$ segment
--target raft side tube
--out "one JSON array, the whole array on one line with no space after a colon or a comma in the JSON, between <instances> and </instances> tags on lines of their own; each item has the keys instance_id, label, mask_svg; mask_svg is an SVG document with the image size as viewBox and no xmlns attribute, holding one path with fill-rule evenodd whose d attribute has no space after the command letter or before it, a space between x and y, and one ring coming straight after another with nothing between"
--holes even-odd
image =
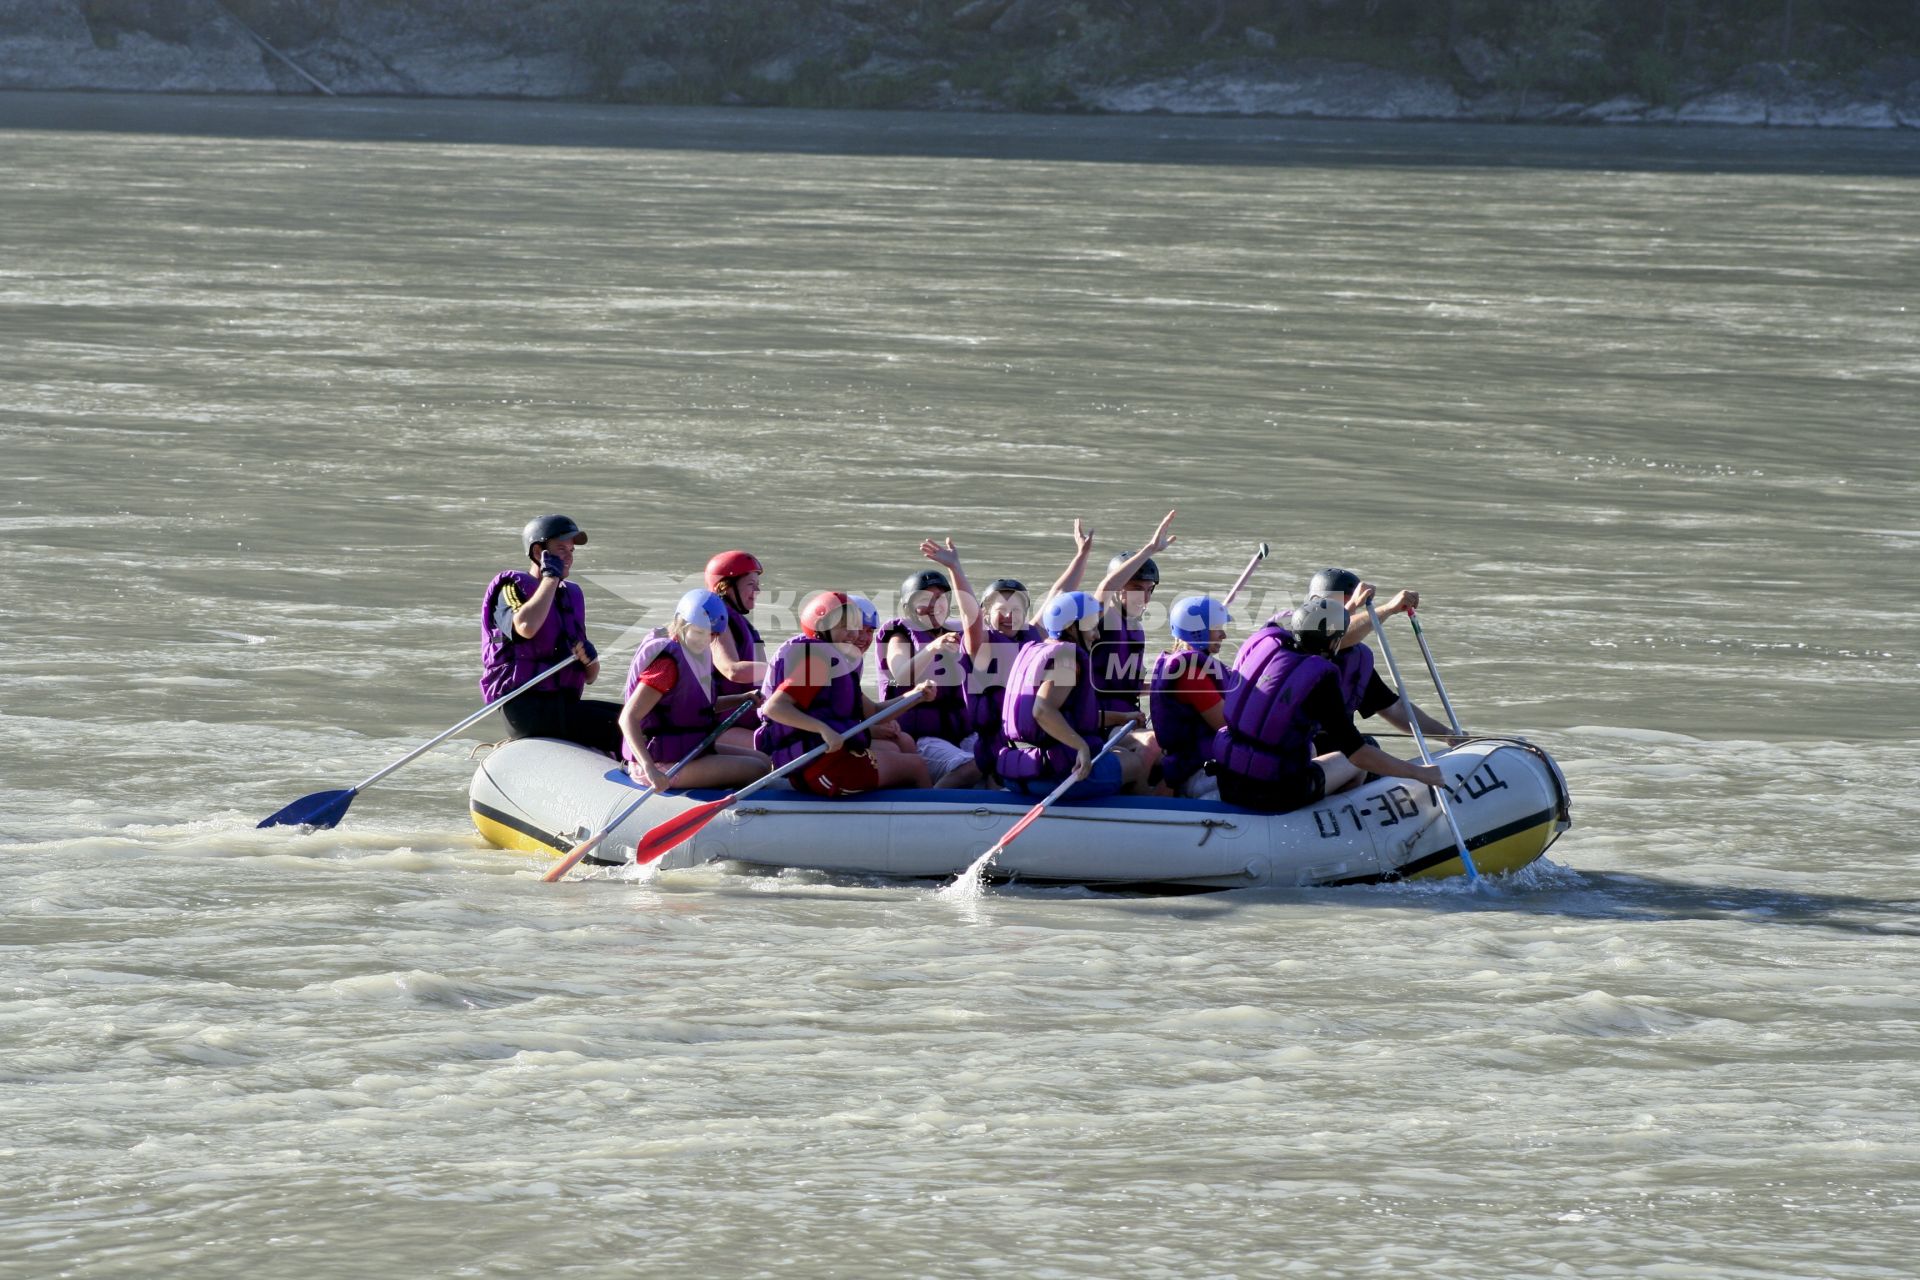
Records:
<instances>
[{"instance_id":1,"label":"raft side tube","mask_svg":"<svg viewBox=\"0 0 1920 1280\"><path fill-rule=\"evenodd\" d=\"M1433 791L1399 779L1379 779L1287 815L1265 815L1217 801L1128 796L1058 804L994 862L995 878L1095 885L1153 884L1195 888L1346 885L1465 874ZM734 807L660 860L662 870L727 860L767 867L891 877L951 877L965 870L1030 808L1028 801L1003 791L888 790L837 801L770 787ZM479 834L499 847L558 856L632 802L638 786L604 756L573 744L530 738L509 743L483 761L472 782L470 804ZM1564 779L1546 751L1515 739L1476 739L1439 756L1458 818L1481 872L1498 875L1532 863L1571 823ZM611 834L596 853L623 859L653 825L723 792L700 791L652 797Z\"/></svg>"}]
</instances>

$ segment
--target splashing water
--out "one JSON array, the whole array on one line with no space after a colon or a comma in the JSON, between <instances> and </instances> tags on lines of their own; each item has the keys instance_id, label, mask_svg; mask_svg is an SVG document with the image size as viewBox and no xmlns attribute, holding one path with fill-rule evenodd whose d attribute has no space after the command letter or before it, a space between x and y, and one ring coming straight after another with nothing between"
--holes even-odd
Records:
<instances>
[{"instance_id":1,"label":"splashing water","mask_svg":"<svg viewBox=\"0 0 1920 1280\"><path fill-rule=\"evenodd\" d=\"M977 905L986 893L985 870L1001 847L997 844L988 849L949 884L938 890L937 897L957 905Z\"/></svg>"}]
</instances>

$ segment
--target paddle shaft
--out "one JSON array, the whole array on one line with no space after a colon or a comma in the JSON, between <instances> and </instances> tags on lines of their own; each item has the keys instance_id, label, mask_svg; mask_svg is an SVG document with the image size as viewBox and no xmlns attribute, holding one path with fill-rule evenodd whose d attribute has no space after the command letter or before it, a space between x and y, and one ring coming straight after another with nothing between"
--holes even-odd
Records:
<instances>
[{"instance_id":1,"label":"paddle shaft","mask_svg":"<svg viewBox=\"0 0 1920 1280\"><path fill-rule=\"evenodd\" d=\"M1076 770L1018 821L985 855L990 858L1001 852L1081 779ZM1089 777L1092 765L1111 752L1124 737L1136 727L1133 722L1119 725L1089 762Z\"/></svg>"},{"instance_id":2,"label":"paddle shaft","mask_svg":"<svg viewBox=\"0 0 1920 1280\"><path fill-rule=\"evenodd\" d=\"M829 752L824 742L819 746L734 793L724 802L730 804L748 797L779 779L804 767ZM883 707L872 716L842 733L843 740L852 737L893 717L921 699L919 693L910 693Z\"/></svg>"},{"instance_id":3,"label":"paddle shaft","mask_svg":"<svg viewBox=\"0 0 1920 1280\"><path fill-rule=\"evenodd\" d=\"M803 768L827 753L827 744L822 744L730 795L668 819L644 835L635 850L635 865L643 865L657 859L692 837L714 817L777 780ZM842 739L852 737L899 714L920 700L921 695L914 691L881 708L878 712L842 733ZM647 847L663 829L672 835L651 849Z\"/></svg>"},{"instance_id":4,"label":"paddle shaft","mask_svg":"<svg viewBox=\"0 0 1920 1280\"><path fill-rule=\"evenodd\" d=\"M1387 662L1423 762L1431 767L1435 763L1414 710L1374 605L1369 599L1366 605L1367 614ZM1478 879L1478 872L1452 809L1445 782L1433 790L1455 839L1458 853L1470 881Z\"/></svg>"},{"instance_id":5,"label":"paddle shaft","mask_svg":"<svg viewBox=\"0 0 1920 1280\"><path fill-rule=\"evenodd\" d=\"M1250 579L1258 566L1269 555L1270 547L1263 541L1239 578L1227 594L1222 603L1223 608L1228 608Z\"/></svg>"},{"instance_id":6,"label":"paddle shaft","mask_svg":"<svg viewBox=\"0 0 1920 1280\"><path fill-rule=\"evenodd\" d=\"M543 882L550 883L561 879L583 858L594 849L614 830L632 816L654 792L650 785L642 788L633 801L615 818L574 848L541 878ZM739 705L723 719L684 757L666 770L669 782L688 764L711 748L753 705L750 698Z\"/></svg>"},{"instance_id":7,"label":"paddle shaft","mask_svg":"<svg viewBox=\"0 0 1920 1280\"><path fill-rule=\"evenodd\" d=\"M540 673L519 687L508 692L357 784L350 791L357 793L389 775L455 734L471 726L493 711L532 689L536 685L560 671L576 660L572 654Z\"/></svg>"},{"instance_id":8,"label":"paddle shaft","mask_svg":"<svg viewBox=\"0 0 1920 1280\"><path fill-rule=\"evenodd\" d=\"M1406 614L1423 656L1453 733L1457 737L1464 733L1438 671L1415 610L1409 609Z\"/></svg>"}]
</instances>

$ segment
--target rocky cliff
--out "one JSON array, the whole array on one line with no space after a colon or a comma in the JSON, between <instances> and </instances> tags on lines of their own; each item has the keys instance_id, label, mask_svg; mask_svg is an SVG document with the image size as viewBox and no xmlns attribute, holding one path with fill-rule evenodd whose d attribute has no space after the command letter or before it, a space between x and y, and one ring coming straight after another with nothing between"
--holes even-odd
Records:
<instances>
[{"instance_id":1,"label":"rocky cliff","mask_svg":"<svg viewBox=\"0 0 1920 1280\"><path fill-rule=\"evenodd\" d=\"M1637 24L1589 0L1363 0L0 0L0 88L485 97L942 109L1208 113L1403 119L1653 121L1920 128L1920 60L1900 31L1904 3L1920 37L1920 2L1859 0L1866 25L1794 24L1794 3L1754 11L1740 0L1641 0ZM1703 6L1722 25L1701 28Z\"/></svg>"}]
</instances>

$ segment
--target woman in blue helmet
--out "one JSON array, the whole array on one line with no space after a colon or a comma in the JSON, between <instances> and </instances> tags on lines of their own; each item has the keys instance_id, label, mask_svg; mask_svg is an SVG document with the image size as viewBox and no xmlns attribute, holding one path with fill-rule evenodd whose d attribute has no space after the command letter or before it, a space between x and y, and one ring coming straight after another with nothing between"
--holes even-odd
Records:
<instances>
[{"instance_id":1,"label":"woman in blue helmet","mask_svg":"<svg viewBox=\"0 0 1920 1280\"><path fill-rule=\"evenodd\" d=\"M1195 797L1217 794L1218 788L1210 775L1215 734L1225 726L1224 699L1233 673L1215 657L1226 636L1225 626L1233 620L1224 605L1208 596L1187 596L1174 604L1168 625L1176 647L1160 655L1150 679L1149 697L1154 735L1162 754L1163 783L1170 795Z\"/></svg>"},{"instance_id":2,"label":"woman in blue helmet","mask_svg":"<svg viewBox=\"0 0 1920 1280\"><path fill-rule=\"evenodd\" d=\"M626 701L619 718L629 775L657 790L741 786L762 776L772 767L767 755L721 741L702 756L687 758L726 713L742 702L755 699L756 691L720 694L714 664L715 640L728 628L729 610L725 599L710 590L698 589L683 594L667 627L652 632L641 642L629 669ZM680 772L669 781L666 769L684 761Z\"/></svg>"},{"instance_id":3,"label":"woman in blue helmet","mask_svg":"<svg viewBox=\"0 0 1920 1280\"><path fill-rule=\"evenodd\" d=\"M1051 639L1024 647L1015 660L1002 708L1002 744L997 757L997 771L1007 789L1032 797L1044 796L1071 775L1077 779L1067 798L1094 798L1123 791L1144 791L1150 765L1138 741L1126 737L1115 751L1095 761L1093 757L1105 737L1107 713L1102 713L1093 679L1093 646L1098 636L1100 601L1089 593L1074 591L1054 596L1042 612L1042 626Z\"/></svg>"}]
</instances>

